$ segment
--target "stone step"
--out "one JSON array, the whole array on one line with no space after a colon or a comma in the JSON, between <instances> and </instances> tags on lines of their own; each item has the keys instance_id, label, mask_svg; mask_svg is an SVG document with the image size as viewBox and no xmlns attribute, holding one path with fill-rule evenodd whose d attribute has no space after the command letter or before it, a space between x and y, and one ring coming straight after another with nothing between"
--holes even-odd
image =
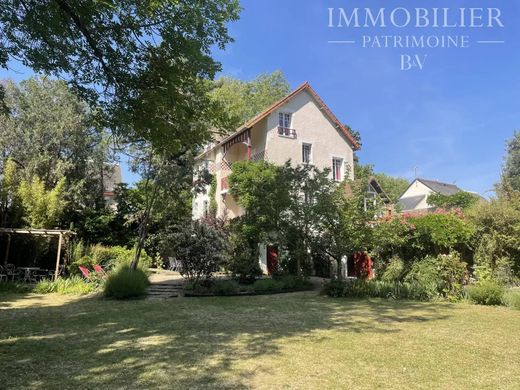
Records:
<instances>
[{"instance_id":1,"label":"stone step","mask_svg":"<svg viewBox=\"0 0 520 390\"><path fill-rule=\"evenodd\" d=\"M151 286L150 285L149 290L162 291L179 291L184 289L181 287L159 287Z\"/></svg>"}]
</instances>

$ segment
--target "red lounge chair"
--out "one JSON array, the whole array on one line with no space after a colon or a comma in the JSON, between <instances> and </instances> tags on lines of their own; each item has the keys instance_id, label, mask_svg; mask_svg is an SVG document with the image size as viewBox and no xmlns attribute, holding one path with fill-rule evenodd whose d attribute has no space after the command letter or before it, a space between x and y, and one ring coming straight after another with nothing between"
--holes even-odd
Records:
<instances>
[{"instance_id":1,"label":"red lounge chair","mask_svg":"<svg viewBox=\"0 0 520 390\"><path fill-rule=\"evenodd\" d=\"M94 265L93 267L95 272L100 274L105 275L105 271L103 269L100 265Z\"/></svg>"},{"instance_id":2,"label":"red lounge chair","mask_svg":"<svg viewBox=\"0 0 520 390\"><path fill-rule=\"evenodd\" d=\"M86 268L82 266L80 266L78 267L83 275L86 279L89 279L90 273L90 271Z\"/></svg>"}]
</instances>

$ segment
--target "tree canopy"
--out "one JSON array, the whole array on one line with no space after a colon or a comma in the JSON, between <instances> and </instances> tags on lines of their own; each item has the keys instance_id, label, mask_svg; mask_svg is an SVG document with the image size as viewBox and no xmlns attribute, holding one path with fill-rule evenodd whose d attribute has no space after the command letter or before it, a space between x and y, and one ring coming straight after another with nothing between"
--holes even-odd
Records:
<instances>
[{"instance_id":1,"label":"tree canopy","mask_svg":"<svg viewBox=\"0 0 520 390\"><path fill-rule=\"evenodd\" d=\"M374 166L370 164L364 164L356 163L354 171L356 179L362 179L368 180L369 177L375 177L378 182L381 186L383 190L388 196L392 202L396 202L400 196L407 188L409 184L408 180L400 177L395 177L388 175L384 173L376 173L374 170Z\"/></svg>"},{"instance_id":2,"label":"tree canopy","mask_svg":"<svg viewBox=\"0 0 520 390\"><path fill-rule=\"evenodd\" d=\"M505 160L505 163L503 171L503 180L507 181L509 186L514 190L520 191L520 132L516 131L514 135L511 140L508 141Z\"/></svg>"},{"instance_id":3,"label":"tree canopy","mask_svg":"<svg viewBox=\"0 0 520 390\"><path fill-rule=\"evenodd\" d=\"M442 208L446 209L455 208L466 209L470 207L479 201L479 197L478 195L463 191L450 195L445 195L437 193L434 193L428 196L427 201L428 205Z\"/></svg>"},{"instance_id":4,"label":"tree canopy","mask_svg":"<svg viewBox=\"0 0 520 390\"><path fill-rule=\"evenodd\" d=\"M210 57L213 47L223 48L230 40L226 23L237 19L240 9L238 0L156 1L135 2L130 0L85 2L56 0L31 2L29 7L25 2L2 0L0 4L0 66L7 68L11 59L20 60L36 72L65 79L95 111L104 126L132 140L144 139L161 148L178 149L183 144L203 140L206 128L199 122L211 117L212 106L207 97L207 84L204 80L212 78L221 66Z\"/></svg>"},{"instance_id":5,"label":"tree canopy","mask_svg":"<svg viewBox=\"0 0 520 390\"><path fill-rule=\"evenodd\" d=\"M86 210L99 210L104 208L103 193L103 174L109 158L105 134L96 124L87 105L71 92L65 82L43 78L32 78L17 84L7 81L5 101L9 112L0 115L0 126L4 131L0 131L0 167L4 172L2 203L2 215L1 222L3 226L19 226L23 221L30 224L39 220L38 225L47 225L68 227L71 222L81 225L85 216L82 212ZM56 193L58 187L60 212L49 218L40 216L34 218L24 214L32 210L50 207L46 194ZM25 190L20 193L19 188L24 183ZM23 199L25 203L23 214L21 205ZM26 195L21 200L21 193ZM48 219L49 223L41 222Z\"/></svg>"},{"instance_id":6,"label":"tree canopy","mask_svg":"<svg viewBox=\"0 0 520 390\"><path fill-rule=\"evenodd\" d=\"M261 112L268 107L288 94L290 87L282 72L276 70L275 72L262 74L250 81L245 81L226 76L219 79L214 83L214 88L210 93L211 98L224 108L228 116L227 130L235 130L237 127Z\"/></svg>"}]
</instances>

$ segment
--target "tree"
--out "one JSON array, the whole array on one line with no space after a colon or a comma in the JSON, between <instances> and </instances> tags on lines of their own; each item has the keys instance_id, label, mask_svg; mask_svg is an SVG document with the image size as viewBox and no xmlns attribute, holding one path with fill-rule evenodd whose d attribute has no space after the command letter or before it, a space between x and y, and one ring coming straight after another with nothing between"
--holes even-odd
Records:
<instances>
[{"instance_id":1,"label":"tree","mask_svg":"<svg viewBox=\"0 0 520 390\"><path fill-rule=\"evenodd\" d=\"M520 132L516 130L512 139L508 141L507 148L507 153L505 159L505 163L502 175L502 180L508 183L513 190L520 191Z\"/></svg>"},{"instance_id":2,"label":"tree","mask_svg":"<svg viewBox=\"0 0 520 390\"><path fill-rule=\"evenodd\" d=\"M19 195L22 206L24 210L24 219L30 228L55 228L60 216L63 212L65 204L63 199L64 179L60 180L52 190L46 190L43 182L39 177L35 176L30 180L22 180L19 189Z\"/></svg>"},{"instance_id":3,"label":"tree","mask_svg":"<svg viewBox=\"0 0 520 390\"><path fill-rule=\"evenodd\" d=\"M330 169L321 170L312 165L298 165L293 167L288 163L283 167L284 173L284 181L289 184L289 201L286 211L281 214L280 218L282 222L278 240L287 248L290 262L289 267L295 270L296 274L309 274L312 269L312 251L322 247L324 234L331 227L327 223L327 216L335 210L334 196L339 185L329 178Z\"/></svg>"},{"instance_id":4,"label":"tree","mask_svg":"<svg viewBox=\"0 0 520 390\"><path fill-rule=\"evenodd\" d=\"M445 195L437 193L434 193L428 196L427 201L428 205L438 207L445 209L459 208L463 210L467 209L479 201L478 195L462 191L455 194L449 195Z\"/></svg>"},{"instance_id":5,"label":"tree","mask_svg":"<svg viewBox=\"0 0 520 390\"><path fill-rule=\"evenodd\" d=\"M158 230L185 223L191 219L191 201L194 193L203 190L205 184L212 179L207 171L200 172L201 180L195 180L196 185L194 186L193 175L196 150L190 149L181 150L176 153L163 151L162 153L157 153L153 146L147 143L139 143L134 146L132 153L133 158L132 170L140 175L142 179L138 184L134 196L133 212L128 216L132 222L137 223L136 256L132 265L137 265L140 253L147 243L148 234L159 234ZM150 237L151 241L160 237Z\"/></svg>"},{"instance_id":6,"label":"tree","mask_svg":"<svg viewBox=\"0 0 520 390\"><path fill-rule=\"evenodd\" d=\"M313 251L323 252L334 259L340 268L342 258L355 252L368 249L370 245L370 222L378 214L375 209L365 209L363 202L367 184L362 180L348 183L348 192L345 187L346 183L339 184L329 178L329 169L322 171L311 165L291 166L289 161L283 166L277 166L264 161L258 162L245 161L235 164L230 179L230 193L245 210L245 214L238 219L236 233L249 243L250 252L254 253L260 243L267 240L277 242L288 254L289 270L298 274L310 272L311 266L311 255ZM246 257L257 264L258 254Z\"/></svg>"},{"instance_id":7,"label":"tree","mask_svg":"<svg viewBox=\"0 0 520 390\"><path fill-rule=\"evenodd\" d=\"M20 216L20 209L18 193L19 180L19 176L17 173L16 165L12 159L7 159L3 167L3 171L0 177L0 227L15 226L19 220Z\"/></svg>"},{"instance_id":8,"label":"tree","mask_svg":"<svg viewBox=\"0 0 520 390\"><path fill-rule=\"evenodd\" d=\"M170 245L171 249L171 254L177 258L182 264L180 273L194 283L210 279L213 273L217 271L222 264L226 247L226 243L225 238L222 232L198 221L194 221L189 225L180 228L178 232L173 234Z\"/></svg>"},{"instance_id":9,"label":"tree","mask_svg":"<svg viewBox=\"0 0 520 390\"><path fill-rule=\"evenodd\" d=\"M205 115L209 107L205 79L211 79L221 66L210 57L214 47L222 48L231 41L226 24L238 18L240 7L237 0L217 0L136 2L131 0L87 2L57 0L31 2L30 7L23 2L1 0L0 5L0 34L2 41L0 48L0 65L6 68L10 59L18 59L37 72L64 78L95 111L103 126L132 140L144 139L151 142L158 148L176 150L202 131L194 125L192 119Z\"/></svg>"},{"instance_id":10,"label":"tree","mask_svg":"<svg viewBox=\"0 0 520 390\"><path fill-rule=\"evenodd\" d=\"M351 256L356 252L371 250L373 243L373 230L372 226L380 213L379 206L370 204L369 207L365 208L366 181L362 179L357 179L354 181L347 182L347 189L341 187L337 188L330 206L325 209L327 218L324 227L325 237L324 237L326 252L337 262L338 277L341 277L340 270L342 266L342 258Z\"/></svg>"},{"instance_id":11,"label":"tree","mask_svg":"<svg viewBox=\"0 0 520 390\"><path fill-rule=\"evenodd\" d=\"M479 266L483 266L491 270L497 277L499 273L509 273L508 269L512 270L518 278L520 275L520 195L518 191L511 190L506 192L499 191L496 198L491 199L489 202L480 202L476 204L468 210L469 217L475 226L476 232L475 234L474 253L475 264Z\"/></svg>"},{"instance_id":12,"label":"tree","mask_svg":"<svg viewBox=\"0 0 520 390\"><path fill-rule=\"evenodd\" d=\"M280 231L281 215L288 206L289 202L288 182L284 179L282 167L273 164L263 160L258 162L248 161L242 161L234 163L232 172L229 178L230 194L246 211L243 215L232 222L231 247L232 254L229 263L230 270L242 279L249 279L256 275L260 270L258 266L259 244L266 241L278 239L278 232Z\"/></svg>"},{"instance_id":13,"label":"tree","mask_svg":"<svg viewBox=\"0 0 520 390\"><path fill-rule=\"evenodd\" d=\"M396 202L403 193L408 188L409 184L408 180L400 177L395 177L387 175L383 173L376 173L375 176L376 179L386 194L390 198L391 202Z\"/></svg>"},{"instance_id":14,"label":"tree","mask_svg":"<svg viewBox=\"0 0 520 390\"><path fill-rule=\"evenodd\" d=\"M60 180L66 178L64 192L69 205L68 215L85 208L97 208L103 205L103 188L102 177L105 164L108 160L108 150L103 133L95 124L88 106L69 90L65 82L42 78L30 78L17 85L11 82L6 83L6 102L10 113L0 116L0 128L5 129L0 134L0 165L9 160L16 163L20 176L30 181L35 175L41 179L46 190L54 188Z\"/></svg>"},{"instance_id":15,"label":"tree","mask_svg":"<svg viewBox=\"0 0 520 390\"><path fill-rule=\"evenodd\" d=\"M402 193L406 190L409 185L408 181L403 178L390 176L383 173L376 173L374 170L374 166L370 164L361 164L357 162L355 164L354 171L356 179L368 181L369 177L375 177L378 182L381 186L383 190L392 202L396 202Z\"/></svg>"},{"instance_id":16,"label":"tree","mask_svg":"<svg viewBox=\"0 0 520 390\"><path fill-rule=\"evenodd\" d=\"M264 110L272 104L285 96L289 93L289 85L282 72L276 71L270 74L262 74L250 81L244 81L228 77L223 77L214 82L214 88L210 94L211 98L220 104L227 113L229 117L228 118L227 130L234 130L239 126Z\"/></svg>"}]
</instances>

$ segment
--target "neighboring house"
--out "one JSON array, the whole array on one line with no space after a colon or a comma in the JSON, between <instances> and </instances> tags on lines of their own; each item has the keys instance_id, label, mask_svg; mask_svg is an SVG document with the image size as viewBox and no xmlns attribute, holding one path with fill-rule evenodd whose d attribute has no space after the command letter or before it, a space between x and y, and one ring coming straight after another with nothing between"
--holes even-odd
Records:
<instances>
[{"instance_id":1,"label":"neighboring house","mask_svg":"<svg viewBox=\"0 0 520 390\"><path fill-rule=\"evenodd\" d=\"M430 209L436 208L427 204L427 199L430 194L452 195L464 191L454 184L450 184L432 180L418 178L414 180L400 197L397 203L402 212L424 211Z\"/></svg>"},{"instance_id":2,"label":"neighboring house","mask_svg":"<svg viewBox=\"0 0 520 390\"><path fill-rule=\"evenodd\" d=\"M364 204L365 212L369 206L380 206L384 205L384 209L386 214L393 212L393 206L390 198L385 192L375 177L371 176L368 180L368 184L366 194L365 192Z\"/></svg>"},{"instance_id":3,"label":"neighboring house","mask_svg":"<svg viewBox=\"0 0 520 390\"><path fill-rule=\"evenodd\" d=\"M117 186L122 183L122 178L120 166L117 164L106 164L103 174L103 197L108 208L115 210L117 208L117 204L115 200L115 190Z\"/></svg>"},{"instance_id":4,"label":"neighboring house","mask_svg":"<svg viewBox=\"0 0 520 390\"><path fill-rule=\"evenodd\" d=\"M215 199L217 207L217 216L231 218L241 215L244 211L228 193L229 186L228 179L234 162L244 160L264 160L277 164L283 164L290 159L293 164L312 164L321 169L330 168L333 180L341 181L348 175L349 179L354 179L353 164L353 154L359 145L347 127L341 123L307 82L243 125L230 135L219 141L209 145L198 157L199 167L205 165L216 177L216 188ZM193 201L193 218L197 219L207 215L210 203L209 187L206 192L196 196Z\"/></svg>"}]
</instances>

